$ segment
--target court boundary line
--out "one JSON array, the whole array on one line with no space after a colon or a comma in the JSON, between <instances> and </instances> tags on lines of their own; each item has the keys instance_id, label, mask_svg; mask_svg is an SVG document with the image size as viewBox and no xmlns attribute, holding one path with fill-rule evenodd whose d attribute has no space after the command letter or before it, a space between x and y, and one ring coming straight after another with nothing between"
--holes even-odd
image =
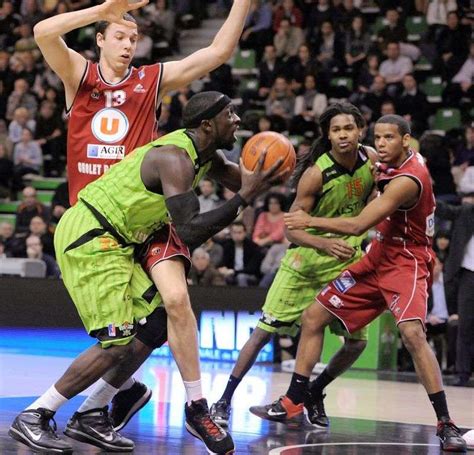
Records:
<instances>
[{"instance_id":1,"label":"court boundary line","mask_svg":"<svg viewBox=\"0 0 474 455\"><path fill-rule=\"evenodd\" d=\"M282 447L273 449L269 452L269 455L277 455L282 454L283 450L291 449L311 447L336 446L352 446L356 445L381 446L408 446L439 447L439 444L415 443L401 443L395 442L393 443L375 442L328 442L326 443L302 444Z\"/></svg>"}]
</instances>

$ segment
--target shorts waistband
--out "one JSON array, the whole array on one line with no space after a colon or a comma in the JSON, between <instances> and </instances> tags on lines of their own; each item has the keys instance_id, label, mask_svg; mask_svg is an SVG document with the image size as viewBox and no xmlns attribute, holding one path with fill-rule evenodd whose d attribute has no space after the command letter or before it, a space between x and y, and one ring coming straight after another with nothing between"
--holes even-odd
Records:
<instances>
[{"instance_id":1,"label":"shorts waistband","mask_svg":"<svg viewBox=\"0 0 474 455\"><path fill-rule=\"evenodd\" d=\"M375 239L381 243L387 243L406 244L418 246L428 246L428 245L417 242L411 239L406 239L408 238L394 236L392 237L385 237L381 232L377 231L376 231L375 235Z\"/></svg>"}]
</instances>

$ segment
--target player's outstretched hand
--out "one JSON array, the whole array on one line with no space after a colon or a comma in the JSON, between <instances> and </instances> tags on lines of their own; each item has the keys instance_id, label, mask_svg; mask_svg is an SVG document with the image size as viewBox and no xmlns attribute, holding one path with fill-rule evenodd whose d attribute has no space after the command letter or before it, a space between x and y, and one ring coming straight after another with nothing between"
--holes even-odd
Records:
<instances>
[{"instance_id":1,"label":"player's outstretched hand","mask_svg":"<svg viewBox=\"0 0 474 455\"><path fill-rule=\"evenodd\" d=\"M241 183L241 188L239 192L240 195L248 204L255 198L269 189L273 185L281 181L289 169L286 168L280 171L279 168L284 160L280 157L271 167L266 170L263 169L265 158L267 152L265 150L261 155L254 171L248 170L244 165L242 159L240 159Z\"/></svg>"},{"instance_id":2,"label":"player's outstretched hand","mask_svg":"<svg viewBox=\"0 0 474 455\"><path fill-rule=\"evenodd\" d=\"M284 213L284 221L289 230L306 229L310 227L311 216L306 212L300 209L289 213Z\"/></svg>"},{"instance_id":3,"label":"player's outstretched hand","mask_svg":"<svg viewBox=\"0 0 474 455\"><path fill-rule=\"evenodd\" d=\"M323 247L319 248L328 254L328 255L332 256L341 261L346 261L350 259L354 255L355 251L353 247L346 243L343 239L337 238L324 238L323 240L324 242Z\"/></svg>"},{"instance_id":4,"label":"player's outstretched hand","mask_svg":"<svg viewBox=\"0 0 474 455\"><path fill-rule=\"evenodd\" d=\"M137 25L135 23L123 19L123 15L128 12L142 7L148 4L150 0L106 0L102 5L102 19L112 23L116 23L130 27L134 27Z\"/></svg>"}]
</instances>

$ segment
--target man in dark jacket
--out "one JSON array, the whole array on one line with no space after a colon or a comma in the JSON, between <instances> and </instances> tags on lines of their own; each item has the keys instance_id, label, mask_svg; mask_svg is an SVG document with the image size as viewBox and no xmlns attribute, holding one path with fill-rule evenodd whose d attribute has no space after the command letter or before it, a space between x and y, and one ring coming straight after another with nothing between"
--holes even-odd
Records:
<instances>
[{"instance_id":1,"label":"man in dark jacket","mask_svg":"<svg viewBox=\"0 0 474 455\"><path fill-rule=\"evenodd\" d=\"M223 246L224 252L223 259L219 270L226 278L227 283L244 287L257 284L260 277L260 267L263 257L263 255L258 246L251 240L246 237L246 226L241 222L233 222L230 229L231 238L224 242Z\"/></svg>"},{"instance_id":2,"label":"man in dark jacket","mask_svg":"<svg viewBox=\"0 0 474 455\"><path fill-rule=\"evenodd\" d=\"M452 221L452 234L449 253L445 265L445 282L448 310L451 318L458 318L458 327L456 361L456 367L458 378L454 385L463 386L467 385L474 364L474 248L474 193L463 195L461 207L447 204L441 201L437 201L436 217Z\"/></svg>"}]
</instances>

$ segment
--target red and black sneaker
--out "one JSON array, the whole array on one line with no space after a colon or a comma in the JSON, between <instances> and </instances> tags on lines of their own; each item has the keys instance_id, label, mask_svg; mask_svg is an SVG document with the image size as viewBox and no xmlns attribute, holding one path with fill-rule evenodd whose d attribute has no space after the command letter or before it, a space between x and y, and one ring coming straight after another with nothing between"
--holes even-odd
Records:
<instances>
[{"instance_id":1,"label":"red and black sneaker","mask_svg":"<svg viewBox=\"0 0 474 455\"><path fill-rule=\"evenodd\" d=\"M226 455L234 453L235 447L231 435L220 426L212 420L206 399L204 398L192 402L190 406L185 405L185 412L186 418L185 425L187 430L190 434L204 442L207 450L210 454Z\"/></svg>"},{"instance_id":2,"label":"red and black sneaker","mask_svg":"<svg viewBox=\"0 0 474 455\"><path fill-rule=\"evenodd\" d=\"M260 406L253 406L248 410L262 419L285 423L289 423L294 419L301 416L304 408L303 403L295 404L286 395L279 398L279 399L268 405Z\"/></svg>"},{"instance_id":3,"label":"red and black sneaker","mask_svg":"<svg viewBox=\"0 0 474 455\"><path fill-rule=\"evenodd\" d=\"M463 453L467 451L467 447L465 441L461 435L459 428L455 425L453 421L447 418L442 418L437 425L437 433L436 433L440 440L440 444L443 451L452 452L458 452Z\"/></svg>"}]
</instances>

